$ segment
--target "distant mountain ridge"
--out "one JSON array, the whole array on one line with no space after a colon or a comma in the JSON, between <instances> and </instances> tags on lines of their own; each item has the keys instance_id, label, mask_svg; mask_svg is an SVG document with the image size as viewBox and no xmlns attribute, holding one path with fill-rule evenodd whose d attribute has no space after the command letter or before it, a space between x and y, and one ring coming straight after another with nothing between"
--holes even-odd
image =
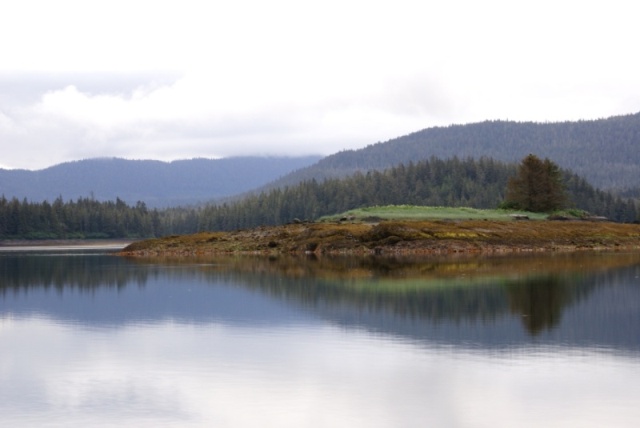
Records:
<instances>
[{"instance_id":1,"label":"distant mountain ridge","mask_svg":"<svg viewBox=\"0 0 640 428\"><path fill-rule=\"evenodd\" d=\"M323 158L319 156L295 157L241 157L221 159L194 159L169 162L112 158L91 159L66 163L35 171L0 169L0 196L37 201L51 201L59 196L68 199L92 196L99 200L114 200L118 197L131 205L141 200L152 208L202 203L278 187L292 186L306 180L344 177L359 171L380 170L432 158L477 158L486 157L505 162L518 162L530 153L542 158L547 157L563 168L572 170L596 187L607 190L625 191L628 196L640 196L640 113L595 120L551 123L494 121L429 128L360 149L343 151Z\"/></svg>"},{"instance_id":2,"label":"distant mountain ridge","mask_svg":"<svg viewBox=\"0 0 640 428\"><path fill-rule=\"evenodd\" d=\"M166 162L151 160L129 160L118 158L99 158L68 162L37 171L0 169L0 195L39 202L52 201L61 196L66 200L82 197L93 197L100 201L120 199L130 204L142 201L151 207L163 207L198 203L231 196L248 191L300 168L308 166L319 160L320 156L301 157L239 157L219 159L195 159Z\"/></svg>"},{"instance_id":3,"label":"distant mountain ridge","mask_svg":"<svg viewBox=\"0 0 640 428\"><path fill-rule=\"evenodd\" d=\"M547 157L563 168L568 169L584 177L594 186L609 190L640 189L640 113L595 120L551 123L499 121L488 121L471 124L429 128L384 142L373 144L361 149L343 151L323 158L318 163L290 174L268 185L269 188L291 185L305 180L344 177L358 171L389 168L404 163L414 162L434 157L445 159L456 156L460 158L476 158L487 157L506 162L518 162L530 153L542 158Z\"/></svg>"}]
</instances>

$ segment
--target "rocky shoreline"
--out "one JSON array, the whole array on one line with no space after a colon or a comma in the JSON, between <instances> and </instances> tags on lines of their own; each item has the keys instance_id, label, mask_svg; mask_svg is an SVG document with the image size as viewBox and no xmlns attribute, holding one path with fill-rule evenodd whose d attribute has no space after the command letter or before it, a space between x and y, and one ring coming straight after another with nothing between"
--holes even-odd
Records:
<instances>
[{"instance_id":1,"label":"rocky shoreline","mask_svg":"<svg viewBox=\"0 0 640 428\"><path fill-rule=\"evenodd\" d=\"M605 222L570 221L500 221L478 220L458 221L440 220L436 221L387 221L376 223L302 223L227 232L204 232L192 235L179 235L136 242L123 249L118 255L134 257L214 255L231 254L262 254L266 255L289 254L423 254L490 253L602 250L640 250L640 225Z\"/></svg>"}]
</instances>

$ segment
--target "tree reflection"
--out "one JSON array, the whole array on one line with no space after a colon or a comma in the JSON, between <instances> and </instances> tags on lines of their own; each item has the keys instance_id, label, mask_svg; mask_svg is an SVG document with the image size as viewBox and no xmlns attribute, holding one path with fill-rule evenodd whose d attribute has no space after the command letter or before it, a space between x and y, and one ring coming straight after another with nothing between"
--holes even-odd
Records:
<instances>
[{"instance_id":1,"label":"tree reflection","mask_svg":"<svg viewBox=\"0 0 640 428\"><path fill-rule=\"evenodd\" d=\"M510 309L513 313L521 315L524 326L531 335L536 335L545 330L549 330L558 325L561 319L563 309L571 304L576 298L575 287L569 287L566 282L560 280L558 276L531 277L523 281L511 284L506 288L509 298Z\"/></svg>"},{"instance_id":2,"label":"tree reflection","mask_svg":"<svg viewBox=\"0 0 640 428\"><path fill-rule=\"evenodd\" d=\"M142 285L146 283L149 276L154 274L157 269L132 269L132 264L122 259L111 256L90 254L84 255L64 255L51 253L49 254L23 255L3 255L0 259L0 293L4 294L10 291L17 292L27 292L31 288L53 288L61 291L66 288L76 288L89 291L99 287L108 287L123 288L131 283Z\"/></svg>"},{"instance_id":3,"label":"tree reflection","mask_svg":"<svg viewBox=\"0 0 640 428\"><path fill-rule=\"evenodd\" d=\"M206 283L249 289L332 319L343 317L381 324L406 324L427 326L445 322L483 324L514 314L520 317L526 331L533 336L552 330L559 325L564 310L593 291L597 285L610 283L603 276L616 274L614 268L640 264L640 254L630 255L556 255L552 257L411 259L395 258L303 258L299 257L263 258L240 257L176 260L129 260L111 256L7 255L0 257L0 296L13 292L27 293L34 288L76 288L89 291L102 287L122 288L130 284L141 286L153 279L179 284L197 280ZM162 305L154 309L162 317Z\"/></svg>"}]
</instances>

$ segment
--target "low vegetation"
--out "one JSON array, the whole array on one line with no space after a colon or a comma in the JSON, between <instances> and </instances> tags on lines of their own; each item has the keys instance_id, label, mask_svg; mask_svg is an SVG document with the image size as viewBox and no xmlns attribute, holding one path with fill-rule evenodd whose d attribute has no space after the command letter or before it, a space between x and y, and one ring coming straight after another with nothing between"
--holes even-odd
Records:
<instances>
[{"instance_id":1,"label":"low vegetation","mask_svg":"<svg viewBox=\"0 0 640 428\"><path fill-rule=\"evenodd\" d=\"M122 255L137 256L174 256L220 254L364 254L433 254L592 250L613 249L640 249L640 225L578 220L553 221L549 220L525 220L521 212L515 219L506 215L502 220L490 219L488 215L480 219L481 211L461 209L450 213L455 215L446 219L435 220L415 219L416 212L442 212L438 207L430 210L417 207L382 207L368 211L364 209L342 217L343 221L302 222L279 226L254 228L230 232L206 232L190 235L180 235L134 243L123 250ZM412 213L414 219L382 219L386 212ZM494 215L501 210L493 210L485 213ZM476 219L469 219L469 213L476 215Z\"/></svg>"},{"instance_id":2,"label":"low vegetation","mask_svg":"<svg viewBox=\"0 0 640 428\"><path fill-rule=\"evenodd\" d=\"M479 209L467 207L439 207L404 205L388 205L384 206L365 207L347 211L339 214L322 217L318 220L322 222L349 221L361 221L368 222L382 220L442 220L446 219L453 220L512 220L520 218L525 218L533 220L541 220L545 219L549 216L544 213L536 213L523 211L500 209ZM564 214L573 215L567 212L558 212Z\"/></svg>"}]
</instances>

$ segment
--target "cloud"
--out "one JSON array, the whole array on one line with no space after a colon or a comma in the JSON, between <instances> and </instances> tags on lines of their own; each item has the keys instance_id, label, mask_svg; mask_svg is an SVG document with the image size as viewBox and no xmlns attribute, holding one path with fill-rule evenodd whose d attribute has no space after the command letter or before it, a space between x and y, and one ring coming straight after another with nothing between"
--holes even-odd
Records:
<instances>
[{"instance_id":1,"label":"cloud","mask_svg":"<svg viewBox=\"0 0 640 428\"><path fill-rule=\"evenodd\" d=\"M547 121L597 118L638 111L640 61L632 53L640 31L634 21L635 4L625 1L586 1L578 8L545 0L530 6L497 0L482 3L460 0L445 3L409 1L327 1L317 5L281 0L267 3L248 0L233 2L158 2L114 0L107 5L92 5L72 0L49 2L27 0L11 4L0 19L0 39L16 41L3 46L3 63L0 67L0 146L5 164L33 168L87 156L117 156L168 159L198 156L227 156L237 154L324 154L374 143L432 126L496 119Z\"/></svg>"},{"instance_id":2,"label":"cloud","mask_svg":"<svg viewBox=\"0 0 640 428\"><path fill-rule=\"evenodd\" d=\"M189 73L169 84L139 86L129 91L96 93L70 85L45 92L37 102L14 111L13 117L3 116L2 123L13 123L16 128L11 134L4 125L1 132L9 139L21 140L23 145L41 145L44 135L53 137L48 155L43 158L49 162L59 156L60 160L66 158L65 148L71 148L76 155L85 157L106 156L171 159L195 156L229 156L243 154L329 154L353 145L376 142L381 135L390 138L401 132L409 132L422 123L425 113L437 111L437 97L431 97L429 80L422 81L417 77L407 80L389 79L380 81L380 89L367 92L363 85L334 82L334 86L309 81L304 76L291 80L275 75L249 75L232 81L205 73Z\"/></svg>"}]
</instances>

